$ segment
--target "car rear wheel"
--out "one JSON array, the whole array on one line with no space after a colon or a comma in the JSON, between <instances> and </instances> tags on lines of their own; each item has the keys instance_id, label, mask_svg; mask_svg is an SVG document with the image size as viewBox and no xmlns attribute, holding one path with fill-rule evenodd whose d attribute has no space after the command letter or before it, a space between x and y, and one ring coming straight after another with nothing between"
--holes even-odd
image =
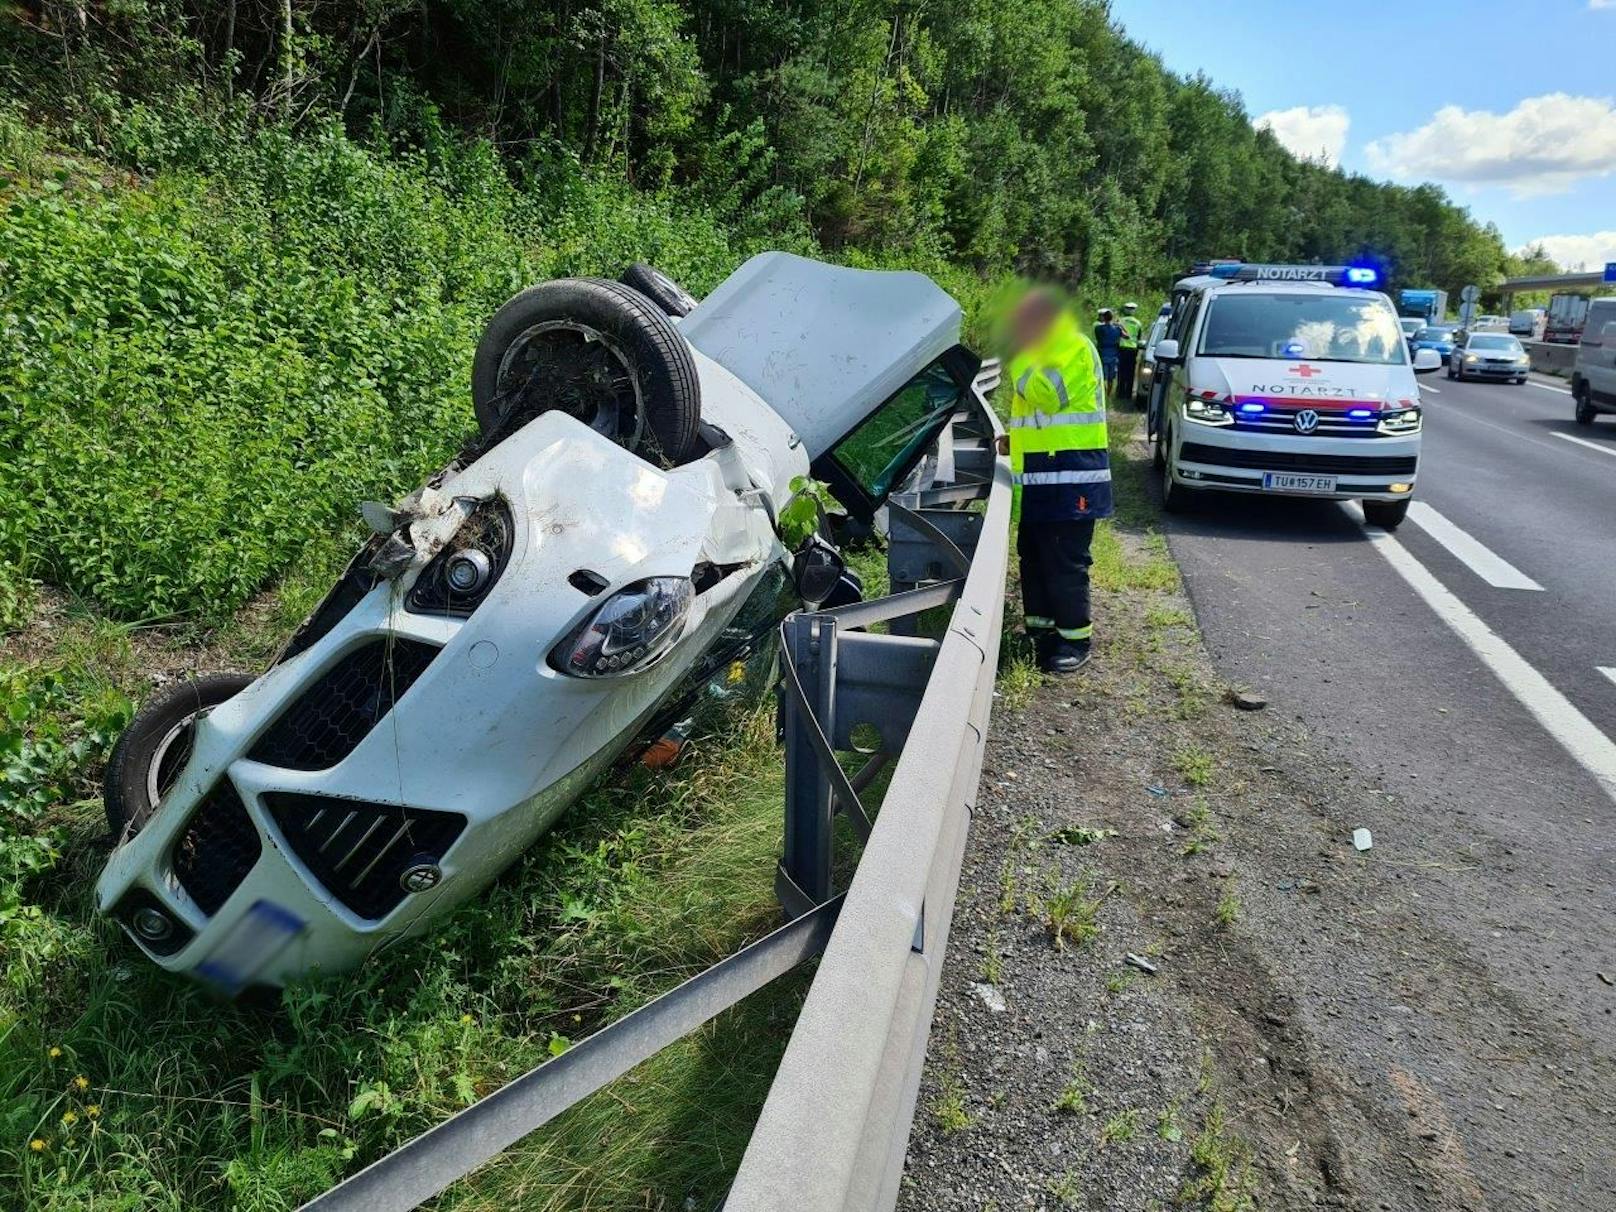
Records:
<instances>
[{"instance_id":1,"label":"car rear wheel","mask_svg":"<svg viewBox=\"0 0 1616 1212\"><path fill-rule=\"evenodd\" d=\"M629 267L620 278L622 283L640 292L657 304L664 312L673 317L682 317L697 309L698 301L694 296L661 270L646 263L636 262Z\"/></svg>"},{"instance_id":2,"label":"car rear wheel","mask_svg":"<svg viewBox=\"0 0 1616 1212\"><path fill-rule=\"evenodd\" d=\"M473 400L484 446L492 445L543 413L559 409L643 458L671 467L699 454L699 382L692 353L662 308L636 289L604 279L562 279L533 286L513 297L495 314L477 348L473 363Z\"/></svg>"},{"instance_id":3,"label":"car rear wheel","mask_svg":"<svg viewBox=\"0 0 1616 1212\"><path fill-rule=\"evenodd\" d=\"M1366 520L1370 524L1389 530L1395 530L1406 517L1410 504L1409 498L1395 501L1373 500L1364 500L1362 506Z\"/></svg>"},{"instance_id":4,"label":"car rear wheel","mask_svg":"<svg viewBox=\"0 0 1616 1212\"><path fill-rule=\"evenodd\" d=\"M1591 386L1585 381L1579 387L1575 396L1575 420L1578 425L1591 426L1595 419L1597 412L1592 401Z\"/></svg>"},{"instance_id":5,"label":"car rear wheel","mask_svg":"<svg viewBox=\"0 0 1616 1212\"><path fill-rule=\"evenodd\" d=\"M212 674L170 686L149 697L120 736L105 770L103 795L109 828L116 843L136 834L176 782L190 760L196 722L211 709L235 696L255 680L244 674Z\"/></svg>"}]
</instances>

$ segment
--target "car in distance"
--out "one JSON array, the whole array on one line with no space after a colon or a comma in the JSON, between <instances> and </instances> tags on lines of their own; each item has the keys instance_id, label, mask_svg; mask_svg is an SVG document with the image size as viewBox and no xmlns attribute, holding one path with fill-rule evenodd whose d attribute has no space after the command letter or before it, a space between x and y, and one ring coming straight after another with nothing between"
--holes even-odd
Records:
<instances>
[{"instance_id":1,"label":"car in distance","mask_svg":"<svg viewBox=\"0 0 1616 1212\"><path fill-rule=\"evenodd\" d=\"M1508 331L1513 335L1530 340L1541 339L1545 313L1543 308L1533 308L1513 311L1508 319Z\"/></svg>"},{"instance_id":2,"label":"car in distance","mask_svg":"<svg viewBox=\"0 0 1616 1212\"><path fill-rule=\"evenodd\" d=\"M1506 333L1491 331L1478 332L1458 333L1447 367L1447 377L1451 379L1467 379L1472 378L1505 380L1524 385L1530 366L1530 357L1517 338Z\"/></svg>"},{"instance_id":3,"label":"car in distance","mask_svg":"<svg viewBox=\"0 0 1616 1212\"><path fill-rule=\"evenodd\" d=\"M1571 378L1576 420L1580 425L1591 425L1598 414L1616 414L1616 298L1600 298L1591 303L1577 350Z\"/></svg>"},{"instance_id":4,"label":"car in distance","mask_svg":"<svg viewBox=\"0 0 1616 1212\"><path fill-rule=\"evenodd\" d=\"M1149 329L1142 347L1137 369L1134 391L1135 405L1143 410L1148 406L1155 375L1155 366L1153 360L1154 349L1166 330L1167 316L1158 316Z\"/></svg>"},{"instance_id":5,"label":"car in distance","mask_svg":"<svg viewBox=\"0 0 1616 1212\"><path fill-rule=\"evenodd\" d=\"M1427 326L1426 318L1415 316L1404 316L1399 318L1398 322L1405 341L1412 341L1413 337L1422 329Z\"/></svg>"},{"instance_id":6,"label":"car in distance","mask_svg":"<svg viewBox=\"0 0 1616 1212\"><path fill-rule=\"evenodd\" d=\"M1408 342L1410 351L1416 354L1422 350L1431 350L1437 353L1443 365L1448 362L1454 348L1456 328L1450 325L1426 325L1418 330Z\"/></svg>"},{"instance_id":7,"label":"car in distance","mask_svg":"<svg viewBox=\"0 0 1616 1212\"><path fill-rule=\"evenodd\" d=\"M765 638L798 603L826 602L843 578L832 548L812 536L788 547L778 519L809 476L826 483L850 515L867 524L965 402L980 362L960 344L961 307L924 275L841 268L778 252L754 256L699 304L655 281L559 280L523 290L494 315L473 359L472 396L480 431L458 457L399 503L363 506L372 536L267 672L202 678L150 696L117 744L104 783L115 846L96 885L96 903L160 967L198 977L227 993L350 968L395 940L420 933L488 885L628 748Z\"/></svg>"}]
</instances>

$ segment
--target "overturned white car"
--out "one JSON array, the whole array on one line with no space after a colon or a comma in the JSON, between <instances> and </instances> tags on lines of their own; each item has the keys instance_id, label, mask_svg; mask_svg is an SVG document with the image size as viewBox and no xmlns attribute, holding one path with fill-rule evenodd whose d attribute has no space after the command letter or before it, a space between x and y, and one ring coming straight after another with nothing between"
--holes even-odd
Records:
<instances>
[{"instance_id":1,"label":"overturned white car","mask_svg":"<svg viewBox=\"0 0 1616 1212\"><path fill-rule=\"evenodd\" d=\"M776 252L753 257L701 304L642 266L620 283L593 280L550 282L519 294L496 315L476 355L473 392L481 433L464 454L396 507L366 506L374 536L268 672L257 678L217 675L172 688L145 704L119 742L105 780L116 847L97 886L97 901L159 965L197 975L229 991L353 966L375 949L423 927L494 880L625 749L730 662L746 654L804 597L819 601L836 589L838 564L822 545L787 552L776 525L797 476L826 480L850 514L868 520L932 443L968 390L979 361L959 344L959 306L923 275L847 270Z\"/></svg>"}]
</instances>

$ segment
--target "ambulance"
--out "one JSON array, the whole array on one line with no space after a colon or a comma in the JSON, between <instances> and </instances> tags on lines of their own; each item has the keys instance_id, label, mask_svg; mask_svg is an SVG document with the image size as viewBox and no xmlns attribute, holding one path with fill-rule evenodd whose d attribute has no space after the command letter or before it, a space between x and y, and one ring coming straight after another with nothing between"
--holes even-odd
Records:
<instances>
[{"instance_id":1,"label":"ambulance","mask_svg":"<svg viewBox=\"0 0 1616 1212\"><path fill-rule=\"evenodd\" d=\"M1218 262L1175 283L1168 329L1153 351L1156 370L1151 408L1154 462L1162 474L1164 507L1180 513L1208 490L1360 501L1369 522L1389 529L1402 522L1414 491L1420 457L1422 413L1416 375L1438 371L1442 360L1433 350L1410 354L1391 301L1376 289L1379 272L1368 266L1284 265Z\"/></svg>"}]
</instances>

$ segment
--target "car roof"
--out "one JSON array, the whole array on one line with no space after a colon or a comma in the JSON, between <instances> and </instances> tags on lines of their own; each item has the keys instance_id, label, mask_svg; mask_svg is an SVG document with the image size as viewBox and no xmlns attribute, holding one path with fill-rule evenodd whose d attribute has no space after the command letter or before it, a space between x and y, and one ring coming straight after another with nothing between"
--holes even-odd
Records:
<instances>
[{"instance_id":1,"label":"car roof","mask_svg":"<svg viewBox=\"0 0 1616 1212\"><path fill-rule=\"evenodd\" d=\"M794 429L812 460L825 453L912 377L961 341L961 305L922 273L850 269L782 252L765 252L750 258L678 324L680 332L691 345L741 379Z\"/></svg>"}]
</instances>

